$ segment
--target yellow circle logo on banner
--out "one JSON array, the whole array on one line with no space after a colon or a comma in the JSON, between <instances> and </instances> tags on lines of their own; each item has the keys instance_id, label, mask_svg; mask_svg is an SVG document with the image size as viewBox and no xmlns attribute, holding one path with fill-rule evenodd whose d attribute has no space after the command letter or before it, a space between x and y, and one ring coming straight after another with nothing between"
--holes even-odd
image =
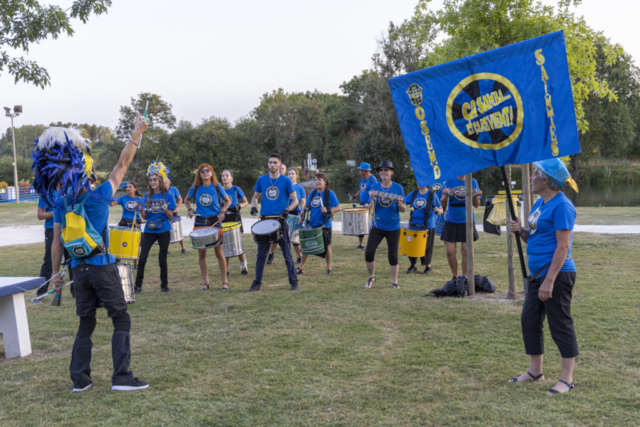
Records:
<instances>
[{"instance_id":1,"label":"yellow circle logo on banner","mask_svg":"<svg viewBox=\"0 0 640 427\"><path fill-rule=\"evenodd\" d=\"M480 73L469 76L456 85L449 96L446 108L448 126L453 134L463 143L474 148L497 150L506 147L516 140L523 128L524 112L520 95L514 85L507 79L500 75L492 73Z\"/></svg>"}]
</instances>

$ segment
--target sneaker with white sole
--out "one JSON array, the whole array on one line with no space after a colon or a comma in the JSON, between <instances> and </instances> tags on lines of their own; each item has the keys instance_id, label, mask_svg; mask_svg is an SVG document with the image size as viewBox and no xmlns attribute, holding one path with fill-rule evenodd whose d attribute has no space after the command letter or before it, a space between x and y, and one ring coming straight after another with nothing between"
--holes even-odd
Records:
<instances>
[{"instance_id":1,"label":"sneaker with white sole","mask_svg":"<svg viewBox=\"0 0 640 427\"><path fill-rule=\"evenodd\" d=\"M74 387L72 391L73 392L75 393L80 392L86 391L88 389L92 386L92 383L90 381L88 384L82 387Z\"/></svg>"},{"instance_id":2,"label":"sneaker with white sole","mask_svg":"<svg viewBox=\"0 0 640 427\"><path fill-rule=\"evenodd\" d=\"M129 383L125 384L113 385L112 387L112 391L133 391L138 390L145 389L149 387L149 383L142 381L137 378L133 378Z\"/></svg>"}]
</instances>

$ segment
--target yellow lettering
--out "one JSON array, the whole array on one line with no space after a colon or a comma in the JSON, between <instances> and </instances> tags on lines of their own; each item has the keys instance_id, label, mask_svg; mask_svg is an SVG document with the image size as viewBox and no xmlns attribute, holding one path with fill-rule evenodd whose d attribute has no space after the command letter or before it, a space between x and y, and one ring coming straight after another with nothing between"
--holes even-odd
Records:
<instances>
[{"instance_id":1,"label":"yellow lettering","mask_svg":"<svg viewBox=\"0 0 640 427\"><path fill-rule=\"evenodd\" d=\"M471 111L471 107L469 103L464 103L462 107L462 113L465 120L470 121L471 119L470 113Z\"/></svg>"},{"instance_id":2,"label":"yellow lettering","mask_svg":"<svg viewBox=\"0 0 640 427\"><path fill-rule=\"evenodd\" d=\"M473 124L470 122L469 122L466 127L467 127L467 132L469 135L473 135L474 133L473 128Z\"/></svg>"},{"instance_id":3,"label":"yellow lettering","mask_svg":"<svg viewBox=\"0 0 640 427\"><path fill-rule=\"evenodd\" d=\"M422 135L428 135L430 131L430 130L427 125L427 122L425 121L421 121L420 124L420 126L422 130Z\"/></svg>"},{"instance_id":4,"label":"yellow lettering","mask_svg":"<svg viewBox=\"0 0 640 427\"><path fill-rule=\"evenodd\" d=\"M476 105L475 101L471 101L471 117L472 119L478 116L478 113L476 109Z\"/></svg>"},{"instance_id":5,"label":"yellow lettering","mask_svg":"<svg viewBox=\"0 0 640 427\"><path fill-rule=\"evenodd\" d=\"M481 97L478 97L476 101L477 108L479 112L480 113L484 113L486 110L484 103Z\"/></svg>"},{"instance_id":6,"label":"yellow lettering","mask_svg":"<svg viewBox=\"0 0 640 427\"><path fill-rule=\"evenodd\" d=\"M424 120L425 116L425 113L423 108L421 107L417 107L415 110L416 118L417 116L418 120Z\"/></svg>"},{"instance_id":7,"label":"yellow lettering","mask_svg":"<svg viewBox=\"0 0 640 427\"><path fill-rule=\"evenodd\" d=\"M433 165L434 177L436 179L438 179L440 177L441 173L439 166L435 165L434 167Z\"/></svg>"},{"instance_id":8,"label":"yellow lettering","mask_svg":"<svg viewBox=\"0 0 640 427\"><path fill-rule=\"evenodd\" d=\"M498 90L497 93L499 100L499 104L503 103L504 101L505 103L505 99L501 91L502 90Z\"/></svg>"},{"instance_id":9,"label":"yellow lettering","mask_svg":"<svg viewBox=\"0 0 640 427\"><path fill-rule=\"evenodd\" d=\"M544 81L545 83L545 92L547 88L546 86L546 81L550 79L549 78L548 75L544 66L541 66L542 77L542 81Z\"/></svg>"},{"instance_id":10,"label":"yellow lettering","mask_svg":"<svg viewBox=\"0 0 640 427\"><path fill-rule=\"evenodd\" d=\"M545 62L545 58L542 54L542 49L537 49L534 54L536 58L536 64L540 66L544 64Z\"/></svg>"},{"instance_id":11,"label":"yellow lettering","mask_svg":"<svg viewBox=\"0 0 640 427\"><path fill-rule=\"evenodd\" d=\"M511 117L509 109L511 107L504 107L502 111L502 117L504 120L506 128L507 127L511 126L513 124L512 117Z\"/></svg>"},{"instance_id":12,"label":"yellow lettering","mask_svg":"<svg viewBox=\"0 0 640 427\"><path fill-rule=\"evenodd\" d=\"M431 150L433 151L429 151L429 157L431 165L435 164L437 163L436 154L435 156L435 151Z\"/></svg>"},{"instance_id":13,"label":"yellow lettering","mask_svg":"<svg viewBox=\"0 0 640 427\"><path fill-rule=\"evenodd\" d=\"M431 139L429 135L425 136L425 140L428 150L433 150L433 145L431 143Z\"/></svg>"}]
</instances>

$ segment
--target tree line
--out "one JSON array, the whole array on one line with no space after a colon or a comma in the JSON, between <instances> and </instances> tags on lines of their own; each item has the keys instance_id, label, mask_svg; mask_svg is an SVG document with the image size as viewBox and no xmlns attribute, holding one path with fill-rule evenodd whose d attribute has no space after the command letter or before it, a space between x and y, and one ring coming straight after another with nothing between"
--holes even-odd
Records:
<instances>
[{"instance_id":1,"label":"tree line","mask_svg":"<svg viewBox=\"0 0 640 427\"><path fill-rule=\"evenodd\" d=\"M201 162L209 162L219 174L224 169L233 169L237 184L251 187L257 176L266 172L266 160L269 153L278 151L287 165L300 166L307 153L313 153L320 167L344 167L344 172L332 176L350 188L358 178L345 167L345 160L365 161L374 165L382 159L392 160L396 166L396 179L405 185L415 186L408 155L402 137L388 85L389 78L559 30L564 30L582 150L581 154L572 156L571 167L577 172L581 160L606 159L640 159L640 71L629 54L589 27L583 19L574 15L571 8L581 2L561 0L555 8L530 0L515 2L503 0L446 0L441 10L431 10L429 0L419 0L413 16L399 24L390 23L372 58L372 66L342 84L340 94L328 94L315 91L289 93L279 89L263 94L256 108L234 123L225 118L211 117L198 123L176 119L170 104L158 94L140 93L120 109L120 120L116 129L87 124L54 123L60 125L80 127L93 142L93 153L101 179L106 179L132 129L134 113L143 111L147 95L151 96L149 107L150 128L143 138L141 147L125 179L144 181L147 164L157 158L165 159L180 190L185 191L193 180L193 172ZM31 179L29 153L34 141L45 127L39 125L16 128L19 179ZM0 180L13 184L10 127L0 140ZM488 180L500 180L495 169L478 174Z\"/></svg>"}]
</instances>

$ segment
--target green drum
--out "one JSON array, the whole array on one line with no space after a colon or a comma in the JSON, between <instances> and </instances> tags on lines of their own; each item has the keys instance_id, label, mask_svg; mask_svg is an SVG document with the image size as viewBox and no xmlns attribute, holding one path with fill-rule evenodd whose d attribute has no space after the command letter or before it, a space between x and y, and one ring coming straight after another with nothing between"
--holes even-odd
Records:
<instances>
[{"instance_id":1,"label":"green drum","mask_svg":"<svg viewBox=\"0 0 640 427\"><path fill-rule=\"evenodd\" d=\"M323 236L323 231L322 227L316 228L304 227L299 229L299 235L300 241L301 253L305 255L316 255L324 253L325 251Z\"/></svg>"}]
</instances>

